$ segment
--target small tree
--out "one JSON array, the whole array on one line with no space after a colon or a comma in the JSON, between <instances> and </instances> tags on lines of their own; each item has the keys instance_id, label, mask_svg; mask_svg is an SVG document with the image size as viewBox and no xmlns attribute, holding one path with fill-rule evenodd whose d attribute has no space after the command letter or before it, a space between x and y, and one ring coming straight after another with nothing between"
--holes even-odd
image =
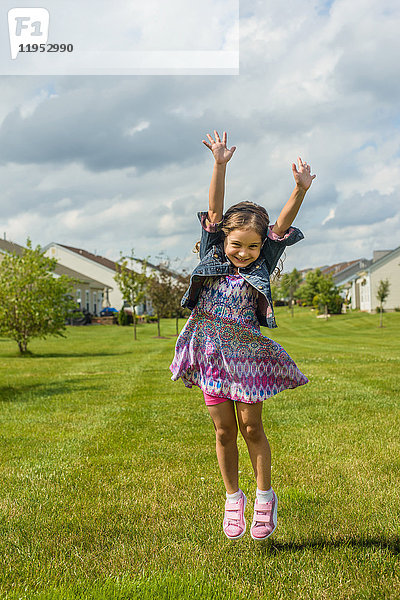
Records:
<instances>
[{"instance_id":1,"label":"small tree","mask_svg":"<svg viewBox=\"0 0 400 600\"><path fill-rule=\"evenodd\" d=\"M326 317L328 312L335 313L340 313L342 303L342 299L337 288L334 283L332 275L324 275L319 268L307 273L304 284L300 285L295 295L308 305L315 306L319 312L323 311Z\"/></svg>"},{"instance_id":2,"label":"small tree","mask_svg":"<svg viewBox=\"0 0 400 600\"><path fill-rule=\"evenodd\" d=\"M179 331L179 318L182 318L187 310L181 306L181 300L185 292L189 285L190 281L190 275L185 271L176 281L172 283L171 290L172 294L171 299L171 313L172 317L175 317L176 323L176 334L178 337Z\"/></svg>"},{"instance_id":3,"label":"small tree","mask_svg":"<svg viewBox=\"0 0 400 600\"><path fill-rule=\"evenodd\" d=\"M386 280L380 280L376 296L377 298L380 302L380 327L383 327L383 304L386 300L389 294L390 286L389 279L384 279Z\"/></svg>"},{"instance_id":4,"label":"small tree","mask_svg":"<svg viewBox=\"0 0 400 600\"><path fill-rule=\"evenodd\" d=\"M57 263L56 259L44 256L39 245L33 250L31 240L27 239L27 246L21 254L11 253L4 254L0 266L0 334L13 339L17 342L20 353L24 354L28 352L27 347L30 340L35 337L44 338L50 335L63 336L66 326L68 315L75 307L70 291L74 280L64 275L55 278L54 271Z\"/></svg>"},{"instance_id":5,"label":"small tree","mask_svg":"<svg viewBox=\"0 0 400 600\"><path fill-rule=\"evenodd\" d=\"M331 275L325 277L321 276L321 277L318 283L318 293L314 296L313 300L313 304L320 312L323 307L325 318L326 319L328 315L328 306L331 300L334 286L333 280Z\"/></svg>"},{"instance_id":6,"label":"small tree","mask_svg":"<svg viewBox=\"0 0 400 600\"><path fill-rule=\"evenodd\" d=\"M270 287L271 291L271 295L273 303L275 304L275 303L279 298L280 300L280 285L279 287L278 283L272 283L272 281Z\"/></svg>"},{"instance_id":7,"label":"small tree","mask_svg":"<svg viewBox=\"0 0 400 600\"><path fill-rule=\"evenodd\" d=\"M302 280L302 276L300 272L295 268L289 273L286 273L282 275L280 282L280 292L282 296L289 299L289 303L291 310L291 314L293 318L294 315L294 299L295 293L299 286Z\"/></svg>"},{"instance_id":8,"label":"small tree","mask_svg":"<svg viewBox=\"0 0 400 600\"><path fill-rule=\"evenodd\" d=\"M314 270L307 272L304 283L300 285L296 293L296 297L298 298L308 306L312 306L314 297L318 294L319 290L319 283L322 276L322 271L318 268Z\"/></svg>"},{"instance_id":9,"label":"small tree","mask_svg":"<svg viewBox=\"0 0 400 600\"><path fill-rule=\"evenodd\" d=\"M161 337L160 324L161 318L171 316L174 305L174 296L176 299L176 294L174 291L174 283L170 271L168 270L169 262L167 259L159 263L157 271L153 271L149 281L148 292L156 312L157 318L158 337Z\"/></svg>"},{"instance_id":10,"label":"small tree","mask_svg":"<svg viewBox=\"0 0 400 600\"><path fill-rule=\"evenodd\" d=\"M120 255L121 257L117 264L117 271L114 278L122 294L123 298L132 308L132 312L134 332L134 339L137 340L136 305L140 303L143 299L145 294L148 281L148 277L146 276L147 260L142 260L142 265L141 272L138 272L133 269L134 256L134 252L132 248L130 257Z\"/></svg>"}]
</instances>

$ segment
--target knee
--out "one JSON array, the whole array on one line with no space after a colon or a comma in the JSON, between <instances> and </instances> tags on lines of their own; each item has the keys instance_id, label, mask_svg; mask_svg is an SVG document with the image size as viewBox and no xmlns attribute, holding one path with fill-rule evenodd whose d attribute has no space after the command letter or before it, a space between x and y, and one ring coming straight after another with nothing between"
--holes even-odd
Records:
<instances>
[{"instance_id":1,"label":"knee","mask_svg":"<svg viewBox=\"0 0 400 600\"><path fill-rule=\"evenodd\" d=\"M216 441L223 446L227 445L237 439L237 432L238 434L237 427L220 426L216 428Z\"/></svg>"},{"instance_id":2,"label":"knee","mask_svg":"<svg viewBox=\"0 0 400 600\"><path fill-rule=\"evenodd\" d=\"M243 423L240 428L242 435L246 441L251 442L258 442L265 438L265 435L262 423Z\"/></svg>"}]
</instances>

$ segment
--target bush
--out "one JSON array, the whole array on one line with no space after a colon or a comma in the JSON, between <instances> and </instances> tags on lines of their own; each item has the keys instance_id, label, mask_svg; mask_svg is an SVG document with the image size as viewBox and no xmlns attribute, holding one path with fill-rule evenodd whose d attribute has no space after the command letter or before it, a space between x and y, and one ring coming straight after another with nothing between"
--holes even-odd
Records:
<instances>
[{"instance_id":1,"label":"bush","mask_svg":"<svg viewBox=\"0 0 400 600\"><path fill-rule=\"evenodd\" d=\"M123 305L118 314L118 324L121 326L128 326L129 324L129 316L125 311Z\"/></svg>"},{"instance_id":2,"label":"bush","mask_svg":"<svg viewBox=\"0 0 400 600\"><path fill-rule=\"evenodd\" d=\"M332 298L328 304L328 309L331 314L341 314L342 311L343 299L340 295L337 295Z\"/></svg>"},{"instance_id":3,"label":"bush","mask_svg":"<svg viewBox=\"0 0 400 600\"><path fill-rule=\"evenodd\" d=\"M145 319L145 322L148 323L157 322L157 320L158 320L156 315L144 315Z\"/></svg>"}]
</instances>

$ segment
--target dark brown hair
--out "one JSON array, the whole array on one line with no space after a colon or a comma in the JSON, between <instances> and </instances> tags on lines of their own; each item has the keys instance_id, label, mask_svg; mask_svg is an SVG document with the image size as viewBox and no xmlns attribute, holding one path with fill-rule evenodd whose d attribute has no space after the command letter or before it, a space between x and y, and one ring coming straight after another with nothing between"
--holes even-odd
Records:
<instances>
[{"instance_id":1,"label":"dark brown hair","mask_svg":"<svg viewBox=\"0 0 400 600\"><path fill-rule=\"evenodd\" d=\"M268 213L264 207L250 201L243 201L234 205L227 210L223 217L221 230L225 238L228 234L237 229L251 229L257 232L260 236L263 244L268 236L268 230L270 221ZM283 266L282 259L271 276L271 279L276 280L280 277ZM199 252L201 242L197 242L192 252Z\"/></svg>"},{"instance_id":2,"label":"dark brown hair","mask_svg":"<svg viewBox=\"0 0 400 600\"><path fill-rule=\"evenodd\" d=\"M223 218L222 229L225 237L235 229L251 229L255 231L260 235L262 242L264 242L268 234L269 216L265 208L250 201L243 201L229 208L226 212Z\"/></svg>"}]
</instances>

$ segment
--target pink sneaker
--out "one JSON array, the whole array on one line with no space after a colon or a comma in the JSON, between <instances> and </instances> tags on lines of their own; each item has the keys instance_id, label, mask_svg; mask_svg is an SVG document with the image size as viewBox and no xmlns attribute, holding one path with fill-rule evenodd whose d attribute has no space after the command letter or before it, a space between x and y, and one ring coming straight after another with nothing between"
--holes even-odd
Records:
<instances>
[{"instance_id":1,"label":"pink sneaker","mask_svg":"<svg viewBox=\"0 0 400 600\"><path fill-rule=\"evenodd\" d=\"M254 508L254 516L250 531L251 536L254 540L261 541L267 539L274 531L277 525L277 508L278 500L274 491L272 501L264 504L258 503L258 499L256 497Z\"/></svg>"},{"instance_id":2,"label":"pink sneaker","mask_svg":"<svg viewBox=\"0 0 400 600\"><path fill-rule=\"evenodd\" d=\"M223 529L226 536L231 540L236 540L241 538L244 534L246 530L246 524L244 514L245 507L248 500L242 490L242 495L239 501L235 503L230 503L226 500L225 507L225 514L223 522Z\"/></svg>"}]
</instances>

